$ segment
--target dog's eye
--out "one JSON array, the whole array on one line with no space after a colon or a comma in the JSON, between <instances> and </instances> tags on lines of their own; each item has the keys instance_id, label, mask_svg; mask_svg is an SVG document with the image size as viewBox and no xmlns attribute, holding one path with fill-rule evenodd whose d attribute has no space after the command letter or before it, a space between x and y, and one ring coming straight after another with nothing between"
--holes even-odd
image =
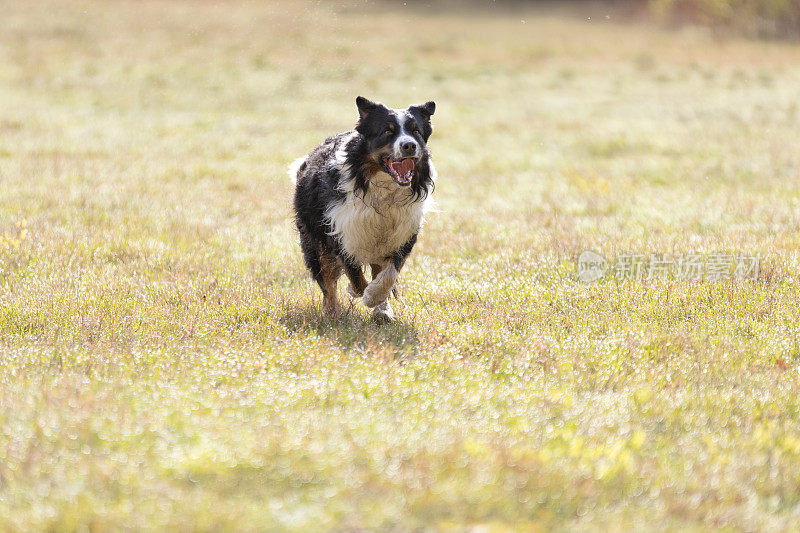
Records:
<instances>
[{"instance_id":1,"label":"dog's eye","mask_svg":"<svg viewBox=\"0 0 800 533\"><path fill-rule=\"evenodd\" d=\"M388 128L384 131L384 135L391 135L393 133L393 129L392 128Z\"/></svg>"}]
</instances>

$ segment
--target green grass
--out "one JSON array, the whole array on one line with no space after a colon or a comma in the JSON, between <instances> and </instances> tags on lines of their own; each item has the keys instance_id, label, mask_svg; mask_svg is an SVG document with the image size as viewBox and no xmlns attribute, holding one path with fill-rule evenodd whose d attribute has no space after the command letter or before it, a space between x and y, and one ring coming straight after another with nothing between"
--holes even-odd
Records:
<instances>
[{"instance_id":1,"label":"green grass","mask_svg":"<svg viewBox=\"0 0 800 533\"><path fill-rule=\"evenodd\" d=\"M784 44L710 39L700 31L672 32L610 20L561 17L551 12L434 13L422 18L410 8L258 3L5 1L0 42L0 530L476 530L495 531L712 529L793 530L800 527L800 260L799 125L800 47ZM439 206L402 274L396 324L375 325L358 301L335 323L320 317L320 294L304 270L290 211L291 186L284 167L328 135L353 126L357 93L397 107L436 99L432 145L440 175L435 193ZM659 280L579 283L574 260L586 248L611 256L624 253L760 253L764 259L758 282Z\"/></svg>"}]
</instances>

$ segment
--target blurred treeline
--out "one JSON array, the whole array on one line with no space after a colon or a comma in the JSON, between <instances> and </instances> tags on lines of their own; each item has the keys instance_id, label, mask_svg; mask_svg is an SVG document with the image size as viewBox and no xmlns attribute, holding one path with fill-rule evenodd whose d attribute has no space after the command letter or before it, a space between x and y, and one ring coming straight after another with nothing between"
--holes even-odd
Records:
<instances>
[{"instance_id":1,"label":"blurred treeline","mask_svg":"<svg viewBox=\"0 0 800 533\"><path fill-rule=\"evenodd\" d=\"M728 28L752 36L771 38L800 38L800 0L648 0L648 7L656 18L673 23L699 23L721 28Z\"/></svg>"},{"instance_id":2,"label":"blurred treeline","mask_svg":"<svg viewBox=\"0 0 800 533\"><path fill-rule=\"evenodd\" d=\"M536 6L541 8L582 15L596 16L602 12L612 13L618 18L646 18L673 25L690 24L706 25L720 32L730 32L752 37L800 39L800 0L416 0L416 4L448 9L471 8L508 8Z\"/></svg>"}]
</instances>

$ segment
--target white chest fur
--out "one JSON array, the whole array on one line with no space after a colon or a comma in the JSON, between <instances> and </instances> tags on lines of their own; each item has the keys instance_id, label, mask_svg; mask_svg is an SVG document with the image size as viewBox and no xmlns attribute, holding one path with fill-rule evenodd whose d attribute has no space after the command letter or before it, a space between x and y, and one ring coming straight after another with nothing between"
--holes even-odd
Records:
<instances>
[{"instance_id":1,"label":"white chest fur","mask_svg":"<svg viewBox=\"0 0 800 533\"><path fill-rule=\"evenodd\" d=\"M433 200L430 194L426 198L415 199L411 197L410 189L397 187L386 173L380 173L371 179L369 190L364 197L353 192L351 188L343 188L346 196L343 202L334 204L328 208L326 215L333 228L332 234L338 237L344 248L344 252L360 264L382 263L405 244L421 228L425 213L433 207Z\"/></svg>"}]
</instances>

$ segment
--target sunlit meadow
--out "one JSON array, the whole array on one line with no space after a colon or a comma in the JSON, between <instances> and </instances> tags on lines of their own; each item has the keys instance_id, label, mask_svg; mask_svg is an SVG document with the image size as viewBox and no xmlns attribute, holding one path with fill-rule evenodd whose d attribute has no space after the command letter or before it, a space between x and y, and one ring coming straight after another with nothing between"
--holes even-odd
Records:
<instances>
[{"instance_id":1,"label":"sunlit meadow","mask_svg":"<svg viewBox=\"0 0 800 533\"><path fill-rule=\"evenodd\" d=\"M667 30L605 16L495 9L476 12L367 4L148 1L0 2L0 530L443 530L448 531L732 529L752 531L800 528L800 256L800 108L800 45L714 38L701 28ZM379 325L339 286L348 314L335 322L320 317L320 294L304 270L290 211L291 186L285 166L330 134L353 127L358 93L398 108L432 99L438 103L431 146L439 171L437 207L401 276L396 324ZM621 254L747 253L763 257L758 280L607 279L587 285L576 278L576 258L587 248L611 257Z\"/></svg>"}]
</instances>

